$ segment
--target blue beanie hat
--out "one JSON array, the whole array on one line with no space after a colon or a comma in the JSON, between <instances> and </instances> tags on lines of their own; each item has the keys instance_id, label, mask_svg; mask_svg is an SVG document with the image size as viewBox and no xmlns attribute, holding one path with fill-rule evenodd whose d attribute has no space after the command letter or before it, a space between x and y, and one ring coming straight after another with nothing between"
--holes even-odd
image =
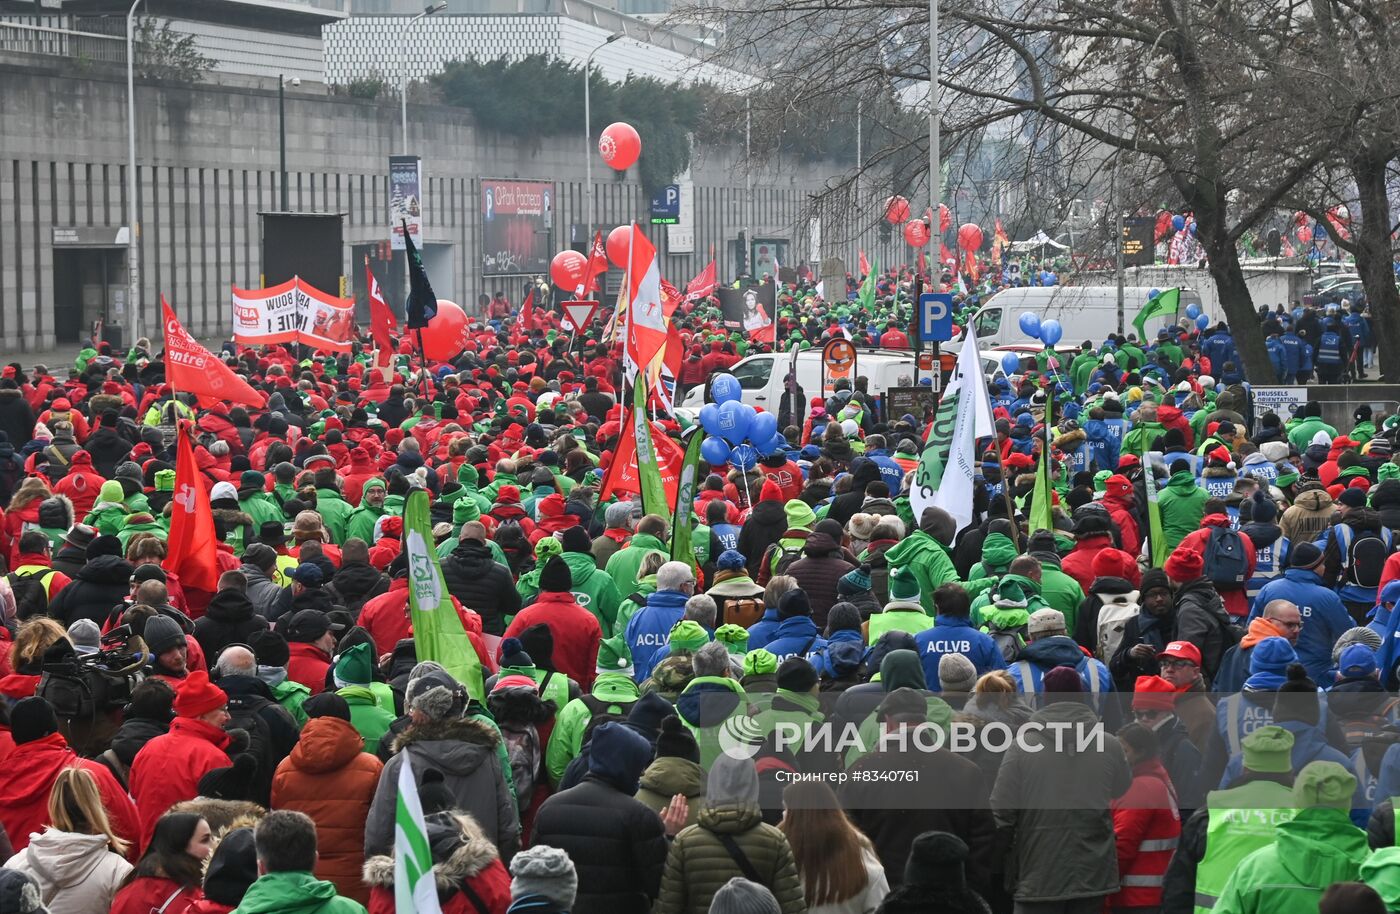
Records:
<instances>
[{"instance_id":1,"label":"blue beanie hat","mask_svg":"<svg viewBox=\"0 0 1400 914\"><path fill-rule=\"evenodd\" d=\"M1297 662L1297 655L1293 647L1283 637L1273 636L1261 640L1251 652L1250 669L1251 676L1261 673L1277 675L1283 677L1289 664Z\"/></svg>"},{"instance_id":2,"label":"blue beanie hat","mask_svg":"<svg viewBox=\"0 0 1400 914\"><path fill-rule=\"evenodd\" d=\"M746 565L746 557L740 552L733 549L728 549L721 553L716 562L716 569L721 571L736 570L743 569Z\"/></svg>"}]
</instances>

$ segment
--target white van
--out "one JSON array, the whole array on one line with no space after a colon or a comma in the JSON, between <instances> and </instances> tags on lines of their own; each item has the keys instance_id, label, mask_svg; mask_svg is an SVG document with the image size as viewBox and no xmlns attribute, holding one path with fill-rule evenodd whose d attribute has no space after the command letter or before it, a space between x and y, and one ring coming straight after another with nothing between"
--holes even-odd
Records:
<instances>
[{"instance_id":1,"label":"white van","mask_svg":"<svg viewBox=\"0 0 1400 914\"><path fill-rule=\"evenodd\" d=\"M740 382L743 402L776 413L779 408L792 357L790 353L764 353L747 356L732 367L729 372ZM868 394L877 398L889 388L912 386L915 382L915 355L912 350L876 349L858 349L855 375L868 378ZM821 397L822 350L814 347L798 353L796 361L798 382L802 389L809 405L813 397ZM705 402L706 385L698 385L687 392L678 407L685 410L687 417L697 413Z\"/></svg>"},{"instance_id":2,"label":"white van","mask_svg":"<svg viewBox=\"0 0 1400 914\"><path fill-rule=\"evenodd\" d=\"M1108 335L1119 331L1117 286L1056 286L1048 287L1024 287L1008 288L994 294L973 316L969 324L975 331L980 351L985 351L999 345L1032 342L1019 327L1020 314L1028 311L1036 313L1041 320L1056 319L1064 329L1061 344L1078 344L1087 339L1097 345ZM1124 288L1124 332L1134 332L1131 322L1146 301L1151 288L1130 286ZM1182 289L1179 315L1191 304L1202 304L1195 290ZM1148 333L1153 334L1165 321L1159 318L1149 322Z\"/></svg>"}]
</instances>

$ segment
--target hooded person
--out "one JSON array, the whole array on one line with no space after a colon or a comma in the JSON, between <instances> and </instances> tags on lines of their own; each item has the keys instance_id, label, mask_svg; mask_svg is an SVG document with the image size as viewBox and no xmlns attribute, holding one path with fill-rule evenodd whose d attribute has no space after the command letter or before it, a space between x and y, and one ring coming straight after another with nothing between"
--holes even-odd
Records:
<instances>
[{"instance_id":1,"label":"hooded person","mask_svg":"<svg viewBox=\"0 0 1400 914\"><path fill-rule=\"evenodd\" d=\"M939 831L929 831L918 836L913 843L904 869L904 882L890 892L876 910L876 914L991 914L992 909L981 895L969 885L967 867L972 862L968 844L955 834Z\"/></svg>"},{"instance_id":2,"label":"hooded person","mask_svg":"<svg viewBox=\"0 0 1400 914\"><path fill-rule=\"evenodd\" d=\"M925 509L920 519L920 528L884 554L892 573L897 568L911 569L919 583L920 602L926 613L937 610L932 596L938 586L946 581L959 579L950 552L956 530L956 521L942 508L930 507Z\"/></svg>"},{"instance_id":3,"label":"hooded person","mask_svg":"<svg viewBox=\"0 0 1400 914\"><path fill-rule=\"evenodd\" d=\"M662 720L661 729L657 737L655 758L642 774L636 798L658 814L663 814L675 795L686 797L687 811L686 825L694 825L703 807L707 780L706 773L700 764L700 748L695 738L676 715L670 715Z\"/></svg>"}]
</instances>

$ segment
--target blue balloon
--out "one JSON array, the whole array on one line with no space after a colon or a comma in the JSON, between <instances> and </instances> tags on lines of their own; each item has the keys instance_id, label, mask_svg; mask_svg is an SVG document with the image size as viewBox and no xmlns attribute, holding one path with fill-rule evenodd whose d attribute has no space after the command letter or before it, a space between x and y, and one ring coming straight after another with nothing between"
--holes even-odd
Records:
<instances>
[{"instance_id":1,"label":"blue balloon","mask_svg":"<svg viewBox=\"0 0 1400 914\"><path fill-rule=\"evenodd\" d=\"M1317 223L1314 225L1313 236L1313 241L1326 241L1329 236L1328 231L1325 225L1321 223Z\"/></svg>"},{"instance_id":2,"label":"blue balloon","mask_svg":"<svg viewBox=\"0 0 1400 914\"><path fill-rule=\"evenodd\" d=\"M1174 215L1172 218L1171 223L1173 230L1179 232L1184 228L1186 223L1183 215Z\"/></svg>"},{"instance_id":3,"label":"blue balloon","mask_svg":"<svg viewBox=\"0 0 1400 914\"><path fill-rule=\"evenodd\" d=\"M698 415L699 421L706 432L713 437L719 435L720 429L719 405L715 403L708 403L701 408Z\"/></svg>"},{"instance_id":4,"label":"blue balloon","mask_svg":"<svg viewBox=\"0 0 1400 914\"><path fill-rule=\"evenodd\" d=\"M1013 352L1008 352L1003 355L1001 361L1002 368L1005 374L1010 375L1014 374L1020 371L1021 365L1019 355Z\"/></svg>"},{"instance_id":5,"label":"blue balloon","mask_svg":"<svg viewBox=\"0 0 1400 914\"><path fill-rule=\"evenodd\" d=\"M712 467L727 463L730 458L730 448L722 439L715 437L708 437L701 443L701 455Z\"/></svg>"},{"instance_id":6,"label":"blue balloon","mask_svg":"<svg viewBox=\"0 0 1400 914\"><path fill-rule=\"evenodd\" d=\"M1040 335L1040 328L1041 324L1040 319L1034 312L1024 312L1019 319L1019 326L1023 333L1032 338L1038 339Z\"/></svg>"},{"instance_id":7,"label":"blue balloon","mask_svg":"<svg viewBox=\"0 0 1400 914\"><path fill-rule=\"evenodd\" d=\"M787 451L788 445L786 438L781 433L776 433L768 443L767 448L764 452L765 456Z\"/></svg>"},{"instance_id":8,"label":"blue balloon","mask_svg":"<svg viewBox=\"0 0 1400 914\"><path fill-rule=\"evenodd\" d=\"M1040 327L1040 333L1042 341L1048 346L1052 347L1059 342L1063 335L1063 329L1060 323L1056 320L1051 319L1043 322Z\"/></svg>"},{"instance_id":9,"label":"blue balloon","mask_svg":"<svg viewBox=\"0 0 1400 914\"><path fill-rule=\"evenodd\" d=\"M726 402L739 400L742 395L742 390L738 381L730 374L725 373L716 375L712 380L711 387L712 397L715 403L722 404Z\"/></svg>"},{"instance_id":10,"label":"blue balloon","mask_svg":"<svg viewBox=\"0 0 1400 914\"><path fill-rule=\"evenodd\" d=\"M765 443L769 442L777 432L777 418L775 414L768 412L760 412L755 415L750 425L749 432L749 437L753 442Z\"/></svg>"},{"instance_id":11,"label":"blue balloon","mask_svg":"<svg viewBox=\"0 0 1400 914\"><path fill-rule=\"evenodd\" d=\"M1149 301L1150 300L1154 299L1160 295L1160 290L1154 287L1155 288L1150 289L1147 297Z\"/></svg>"},{"instance_id":12,"label":"blue balloon","mask_svg":"<svg viewBox=\"0 0 1400 914\"><path fill-rule=\"evenodd\" d=\"M1043 285L1049 287L1057 285L1057 278L1054 273L1046 272L1042 279Z\"/></svg>"},{"instance_id":13,"label":"blue balloon","mask_svg":"<svg viewBox=\"0 0 1400 914\"><path fill-rule=\"evenodd\" d=\"M753 469L759 460L759 454L756 448L748 444L740 444L732 449L730 456L731 464L745 471Z\"/></svg>"},{"instance_id":14,"label":"blue balloon","mask_svg":"<svg viewBox=\"0 0 1400 914\"><path fill-rule=\"evenodd\" d=\"M745 404L731 400L719 405L718 422L718 435L732 445L741 442L748 436L749 418L744 410Z\"/></svg>"},{"instance_id":15,"label":"blue balloon","mask_svg":"<svg viewBox=\"0 0 1400 914\"><path fill-rule=\"evenodd\" d=\"M1197 223L1192 222L1189 227L1189 234L1194 237L1197 233Z\"/></svg>"},{"instance_id":16,"label":"blue balloon","mask_svg":"<svg viewBox=\"0 0 1400 914\"><path fill-rule=\"evenodd\" d=\"M1204 314L1200 314L1195 320L1197 328L1204 331L1209 325L1210 321L1208 316Z\"/></svg>"},{"instance_id":17,"label":"blue balloon","mask_svg":"<svg viewBox=\"0 0 1400 914\"><path fill-rule=\"evenodd\" d=\"M1187 317L1192 320L1197 319L1201 313L1201 309L1199 305L1194 303L1188 305L1185 312Z\"/></svg>"}]
</instances>

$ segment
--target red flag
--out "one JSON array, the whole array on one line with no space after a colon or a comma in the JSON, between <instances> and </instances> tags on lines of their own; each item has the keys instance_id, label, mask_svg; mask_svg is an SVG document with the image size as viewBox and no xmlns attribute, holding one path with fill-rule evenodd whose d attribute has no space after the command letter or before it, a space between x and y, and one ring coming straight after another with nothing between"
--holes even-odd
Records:
<instances>
[{"instance_id":1,"label":"red flag","mask_svg":"<svg viewBox=\"0 0 1400 914\"><path fill-rule=\"evenodd\" d=\"M178 429L176 476L174 495L171 502L171 519L168 554L162 564L165 569L178 575L182 586L212 593L217 591L219 574L214 520L204 477L197 466L191 443L188 422L181 422Z\"/></svg>"},{"instance_id":2,"label":"red flag","mask_svg":"<svg viewBox=\"0 0 1400 914\"><path fill-rule=\"evenodd\" d=\"M661 284L664 316L669 319L684 299L681 293L667 280L662 277Z\"/></svg>"},{"instance_id":3,"label":"red flag","mask_svg":"<svg viewBox=\"0 0 1400 914\"><path fill-rule=\"evenodd\" d=\"M686 299L693 302L707 297L713 293L717 285L717 279L716 262L712 259L702 271L687 284Z\"/></svg>"},{"instance_id":4,"label":"red flag","mask_svg":"<svg viewBox=\"0 0 1400 914\"><path fill-rule=\"evenodd\" d=\"M957 258L951 250L944 244L940 243L940 263L957 266Z\"/></svg>"},{"instance_id":5,"label":"red flag","mask_svg":"<svg viewBox=\"0 0 1400 914\"><path fill-rule=\"evenodd\" d=\"M870 273L871 267L866 255L862 249L859 253L859 271L862 278Z\"/></svg>"},{"instance_id":6,"label":"red flag","mask_svg":"<svg viewBox=\"0 0 1400 914\"><path fill-rule=\"evenodd\" d=\"M380 367L388 366L392 362L394 347L390 334L397 331L397 322L389 306L383 297L380 287L369 265L369 259L366 255L364 262L366 272L371 316L371 334L378 352L377 363Z\"/></svg>"},{"instance_id":7,"label":"red flag","mask_svg":"<svg viewBox=\"0 0 1400 914\"><path fill-rule=\"evenodd\" d=\"M518 325L523 333L527 333L532 330L534 321L533 310L534 286L532 285L527 293L525 300L522 304L519 313Z\"/></svg>"},{"instance_id":8,"label":"red flag","mask_svg":"<svg viewBox=\"0 0 1400 914\"><path fill-rule=\"evenodd\" d=\"M616 450L605 474L599 496L600 504L614 493L641 494L637 463L636 444L634 435L624 433L619 438ZM651 423L653 446L656 452L658 465L670 504L674 505L678 493L680 471L684 462L684 452L677 443L666 435L659 425ZM631 429L632 415L630 407L625 414L622 429Z\"/></svg>"},{"instance_id":9,"label":"red flag","mask_svg":"<svg viewBox=\"0 0 1400 914\"><path fill-rule=\"evenodd\" d=\"M917 268L917 273L921 275L925 274L927 272L925 251L921 248L918 253Z\"/></svg>"},{"instance_id":10,"label":"red flag","mask_svg":"<svg viewBox=\"0 0 1400 914\"><path fill-rule=\"evenodd\" d=\"M670 323L666 345L663 351L661 370L656 379L651 391L657 403L669 413L674 413L674 393L681 368L685 347L676 324ZM663 284L668 285L663 279Z\"/></svg>"},{"instance_id":11,"label":"red flag","mask_svg":"<svg viewBox=\"0 0 1400 914\"><path fill-rule=\"evenodd\" d=\"M266 405L266 398L194 339L180 324L169 304L162 294L162 303L165 332L165 357L166 379L175 390L195 394L201 406L207 408L220 401L259 407Z\"/></svg>"},{"instance_id":12,"label":"red flag","mask_svg":"<svg viewBox=\"0 0 1400 914\"><path fill-rule=\"evenodd\" d=\"M665 344L667 331L663 308L661 281L655 248L633 222L631 229L628 277L628 302L626 320L625 350L626 362L631 364L627 374L632 377L635 371L647 370Z\"/></svg>"},{"instance_id":13,"label":"red flag","mask_svg":"<svg viewBox=\"0 0 1400 914\"><path fill-rule=\"evenodd\" d=\"M588 298L598 287L598 277L606 272L608 268L608 261L602 232L598 231L595 235L587 263L584 283L580 293L580 298Z\"/></svg>"}]
</instances>

